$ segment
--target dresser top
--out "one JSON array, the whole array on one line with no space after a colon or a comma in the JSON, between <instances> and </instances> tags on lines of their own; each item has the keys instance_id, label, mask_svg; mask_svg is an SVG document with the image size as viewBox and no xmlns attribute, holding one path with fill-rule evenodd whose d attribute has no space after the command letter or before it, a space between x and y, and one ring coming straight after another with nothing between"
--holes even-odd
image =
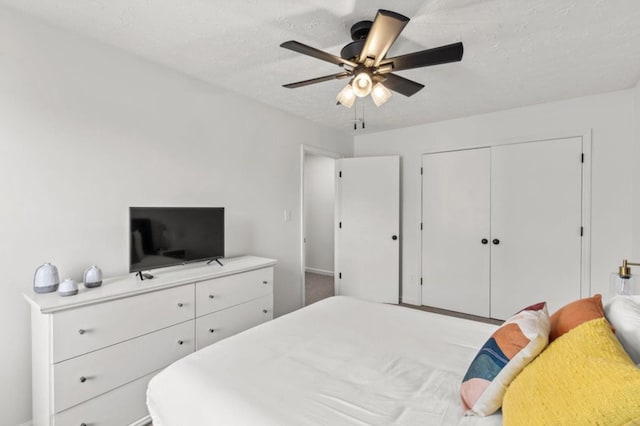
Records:
<instances>
[{"instance_id":1,"label":"dresser top","mask_svg":"<svg viewBox=\"0 0 640 426\"><path fill-rule=\"evenodd\" d=\"M208 265L202 262L175 267L153 270L154 279L142 280L136 275L132 273L127 275L103 279L102 286L95 288L86 288L80 282L78 295L63 297L59 296L56 292L41 294L31 292L23 294L26 300L35 308L44 313L51 313L106 301L128 297L186 284L268 267L275 265L277 260L252 256L242 256L233 258L221 259L223 266L218 265L215 261Z\"/></svg>"}]
</instances>

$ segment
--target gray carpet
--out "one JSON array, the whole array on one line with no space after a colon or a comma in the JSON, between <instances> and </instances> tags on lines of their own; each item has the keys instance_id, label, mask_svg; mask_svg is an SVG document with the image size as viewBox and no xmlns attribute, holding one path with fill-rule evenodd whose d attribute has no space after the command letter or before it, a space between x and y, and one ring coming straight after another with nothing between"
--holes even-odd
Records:
<instances>
[{"instance_id":1,"label":"gray carpet","mask_svg":"<svg viewBox=\"0 0 640 426\"><path fill-rule=\"evenodd\" d=\"M328 297L334 296L334 277L309 272L305 272L305 305L309 305L313 303Z\"/></svg>"}]
</instances>

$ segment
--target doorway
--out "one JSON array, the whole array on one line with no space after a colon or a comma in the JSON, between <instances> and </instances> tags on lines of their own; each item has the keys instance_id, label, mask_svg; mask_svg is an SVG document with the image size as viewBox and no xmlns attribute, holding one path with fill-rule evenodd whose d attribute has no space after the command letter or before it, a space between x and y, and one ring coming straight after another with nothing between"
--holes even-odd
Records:
<instances>
[{"instance_id":1,"label":"doorway","mask_svg":"<svg viewBox=\"0 0 640 426\"><path fill-rule=\"evenodd\" d=\"M302 242L301 246L302 272L302 302L304 306L311 304L328 297L335 295L334 266L335 248L335 161L342 155L310 147L302 146L302 209L301 228Z\"/></svg>"}]
</instances>

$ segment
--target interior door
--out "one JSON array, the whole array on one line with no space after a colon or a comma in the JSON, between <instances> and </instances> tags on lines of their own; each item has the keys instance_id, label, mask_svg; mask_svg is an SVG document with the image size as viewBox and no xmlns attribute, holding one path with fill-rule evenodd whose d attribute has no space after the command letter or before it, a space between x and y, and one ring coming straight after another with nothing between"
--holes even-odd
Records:
<instances>
[{"instance_id":1,"label":"interior door","mask_svg":"<svg viewBox=\"0 0 640 426\"><path fill-rule=\"evenodd\" d=\"M423 231L422 236L422 304L482 316L489 317L490 249L490 148L483 148L430 154L422 156L423 173L422 192Z\"/></svg>"},{"instance_id":2,"label":"interior door","mask_svg":"<svg viewBox=\"0 0 640 426\"><path fill-rule=\"evenodd\" d=\"M337 183L337 212L336 219L338 223L336 241L336 294L350 296L383 303L399 303L399 249L400 245L399 224L399 156L394 156L339 159L336 163Z\"/></svg>"},{"instance_id":3,"label":"interior door","mask_svg":"<svg viewBox=\"0 0 640 426\"><path fill-rule=\"evenodd\" d=\"M581 298L581 269L582 141L580 137L492 147L491 227L492 231L491 268L491 317L505 319L526 306L545 300L551 313L572 300Z\"/></svg>"}]
</instances>

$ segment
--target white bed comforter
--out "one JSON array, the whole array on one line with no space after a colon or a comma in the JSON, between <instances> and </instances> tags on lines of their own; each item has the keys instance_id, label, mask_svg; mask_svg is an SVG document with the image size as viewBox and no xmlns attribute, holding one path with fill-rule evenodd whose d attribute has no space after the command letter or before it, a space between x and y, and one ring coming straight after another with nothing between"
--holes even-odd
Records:
<instances>
[{"instance_id":1,"label":"white bed comforter","mask_svg":"<svg viewBox=\"0 0 640 426\"><path fill-rule=\"evenodd\" d=\"M147 393L147 403L155 426L238 425L468 425L502 424L500 414L485 418L464 417L459 396L459 385L472 358L496 327L491 325L434 314L396 306L372 303L345 297L332 297L212 345L176 362L151 380Z\"/></svg>"}]
</instances>

